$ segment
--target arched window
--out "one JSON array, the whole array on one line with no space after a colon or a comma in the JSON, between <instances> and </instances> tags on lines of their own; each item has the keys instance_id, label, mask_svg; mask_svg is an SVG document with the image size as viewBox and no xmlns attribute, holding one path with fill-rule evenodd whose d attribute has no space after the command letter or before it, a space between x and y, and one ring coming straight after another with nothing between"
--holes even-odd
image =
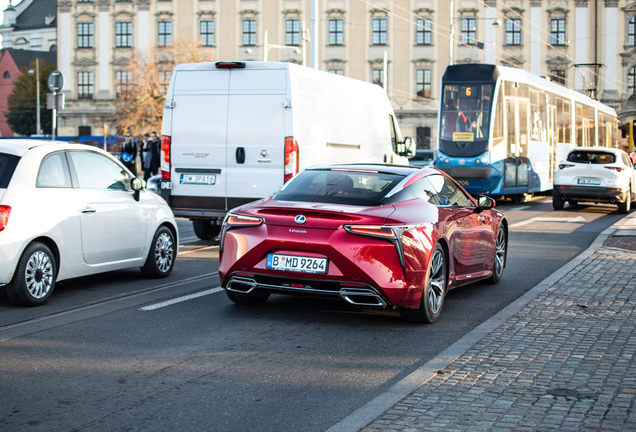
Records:
<instances>
[{"instance_id":1,"label":"arched window","mask_svg":"<svg viewBox=\"0 0 636 432\"><path fill-rule=\"evenodd\" d=\"M10 79L11 77L11 75L9 71L5 71L3 75L3 78L6 79Z\"/></svg>"},{"instance_id":2,"label":"arched window","mask_svg":"<svg viewBox=\"0 0 636 432\"><path fill-rule=\"evenodd\" d=\"M635 15L630 18L628 25L628 46L635 46L636 44L636 15Z\"/></svg>"},{"instance_id":3,"label":"arched window","mask_svg":"<svg viewBox=\"0 0 636 432\"><path fill-rule=\"evenodd\" d=\"M636 85L635 87L636 79L636 67L633 67L629 69L627 84L628 82L628 94L631 96L636 96Z\"/></svg>"}]
</instances>

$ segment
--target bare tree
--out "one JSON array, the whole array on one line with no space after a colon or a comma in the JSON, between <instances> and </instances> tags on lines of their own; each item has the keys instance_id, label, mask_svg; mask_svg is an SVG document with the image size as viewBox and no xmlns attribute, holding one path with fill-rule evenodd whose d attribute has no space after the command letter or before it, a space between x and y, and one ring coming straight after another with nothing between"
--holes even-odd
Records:
<instances>
[{"instance_id":1,"label":"bare tree","mask_svg":"<svg viewBox=\"0 0 636 432\"><path fill-rule=\"evenodd\" d=\"M151 130L160 130L163 114L163 106L167 89L173 69L178 64L213 61L213 57L209 48L202 47L198 41L180 39L174 38L172 46L155 48L144 52L136 51L126 70L117 73L115 79L116 98L115 105L115 117L119 134L129 132L137 134Z\"/></svg>"}]
</instances>

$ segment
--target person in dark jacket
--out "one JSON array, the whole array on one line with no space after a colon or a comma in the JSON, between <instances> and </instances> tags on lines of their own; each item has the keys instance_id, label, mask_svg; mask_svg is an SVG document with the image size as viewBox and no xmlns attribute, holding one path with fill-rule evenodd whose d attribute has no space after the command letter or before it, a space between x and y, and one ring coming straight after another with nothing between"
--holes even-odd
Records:
<instances>
[{"instance_id":1,"label":"person in dark jacket","mask_svg":"<svg viewBox=\"0 0 636 432\"><path fill-rule=\"evenodd\" d=\"M161 144L158 138L157 132L153 131L150 135L150 139L147 144L148 150L144 162L144 179L147 180L153 175L158 174L160 165Z\"/></svg>"},{"instance_id":2,"label":"person in dark jacket","mask_svg":"<svg viewBox=\"0 0 636 432\"><path fill-rule=\"evenodd\" d=\"M136 143L132 139L131 133L125 133L125 140L122 146L122 150L120 154L120 159L125 166L136 176L137 174L136 165L137 151L137 147Z\"/></svg>"}]
</instances>

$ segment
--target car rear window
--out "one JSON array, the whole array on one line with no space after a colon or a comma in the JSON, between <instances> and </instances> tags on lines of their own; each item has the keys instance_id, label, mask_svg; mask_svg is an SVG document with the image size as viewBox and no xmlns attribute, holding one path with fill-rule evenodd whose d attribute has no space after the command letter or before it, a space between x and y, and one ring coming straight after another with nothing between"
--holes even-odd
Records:
<instances>
[{"instance_id":1,"label":"car rear window","mask_svg":"<svg viewBox=\"0 0 636 432\"><path fill-rule=\"evenodd\" d=\"M575 151L570 153L567 160L571 162L587 163L594 164L611 164L616 162L616 157L614 153L605 152L583 151Z\"/></svg>"},{"instance_id":2,"label":"car rear window","mask_svg":"<svg viewBox=\"0 0 636 432\"><path fill-rule=\"evenodd\" d=\"M282 201L318 202L325 203L372 206L382 205L382 200L391 189L405 178L401 175L388 173L334 170L305 170L295 178L282 190L276 194L275 199Z\"/></svg>"},{"instance_id":3,"label":"car rear window","mask_svg":"<svg viewBox=\"0 0 636 432\"><path fill-rule=\"evenodd\" d=\"M10 154L0 153L0 189L6 189L8 186L17 165L20 159L20 157Z\"/></svg>"}]
</instances>

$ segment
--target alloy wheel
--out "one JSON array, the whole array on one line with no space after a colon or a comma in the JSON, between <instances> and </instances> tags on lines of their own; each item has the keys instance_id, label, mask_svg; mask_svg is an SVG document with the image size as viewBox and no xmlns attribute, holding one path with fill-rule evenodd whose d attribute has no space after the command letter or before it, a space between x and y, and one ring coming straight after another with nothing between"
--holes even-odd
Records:
<instances>
[{"instance_id":1,"label":"alloy wheel","mask_svg":"<svg viewBox=\"0 0 636 432\"><path fill-rule=\"evenodd\" d=\"M506 250L506 240L505 233L504 229L500 227L498 231L497 238L495 256L495 261L493 270L497 277L501 277L504 269L504 265Z\"/></svg>"},{"instance_id":2,"label":"alloy wheel","mask_svg":"<svg viewBox=\"0 0 636 432\"><path fill-rule=\"evenodd\" d=\"M174 251L173 242L171 236L167 233L163 231L157 238L154 249L155 261L158 269L162 272L167 272L171 268L174 257Z\"/></svg>"},{"instance_id":3,"label":"alloy wheel","mask_svg":"<svg viewBox=\"0 0 636 432\"><path fill-rule=\"evenodd\" d=\"M431 274L429 280L428 298L430 310L436 316L441 310L443 300L445 291L446 278L445 263L445 259L443 253L440 249L435 249L431 264Z\"/></svg>"},{"instance_id":4,"label":"alloy wheel","mask_svg":"<svg viewBox=\"0 0 636 432\"><path fill-rule=\"evenodd\" d=\"M53 281L53 266L50 257L45 253L41 251L37 251L29 257L25 270L25 278L26 286L31 296L36 299L40 299L46 296L52 287Z\"/></svg>"}]
</instances>

